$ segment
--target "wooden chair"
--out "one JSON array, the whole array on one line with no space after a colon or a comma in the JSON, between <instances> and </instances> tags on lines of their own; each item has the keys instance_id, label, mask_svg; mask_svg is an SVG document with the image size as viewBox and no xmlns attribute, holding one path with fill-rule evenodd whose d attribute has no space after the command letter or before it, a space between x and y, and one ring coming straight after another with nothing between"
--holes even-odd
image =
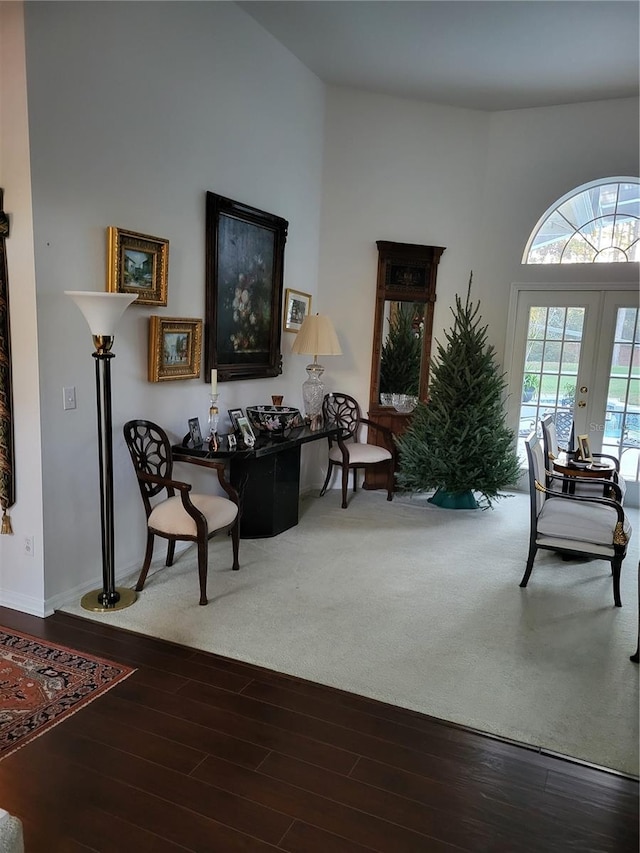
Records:
<instances>
[{"instance_id":1,"label":"wooden chair","mask_svg":"<svg viewBox=\"0 0 640 853\"><path fill-rule=\"evenodd\" d=\"M233 570L238 570L239 530L239 505L237 493L225 479L223 462L215 465L220 485L229 497L195 494L191 493L192 485L173 479L173 463L170 440L162 428L149 420L131 420L123 426L124 436L136 474L147 519L147 543L143 566L136 587L137 591L142 591L151 563L156 535L168 540L166 566L173 565L176 541L192 541L197 543L198 565L200 592L200 605L207 605L208 540L217 533L227 531L231 532L233 552Z\"/></svg>"},{"instance_id":2,"label":"wooden chair","mask_svg":"<svg viewBox=\"0 0 640 853\"><path fill-rule=\"evenodd\" d=\"M609 485L619 500L596 496L586 496L555 491L545 485L547 474L544 461L544 453L539 437L533 432L525 441L528 459L531 508L530 541L526 568L520 586L527 587L536 554L539 548L552 550L571 557L579 556L605 560L612 565L614 604L621 607L620 588L620 578L622 565L632 531L621 504L619 487L614 484Z\"/></svg>"},{"instance_id":3,"label":"wooden chair","mask_svg":"<svg viewBox=\"0 0 640 853\"><path fill-rule=\"evenodd\" d=\"M391 430L362 416L359 404L354 398L346 394L336 393L325 395L323 403L323 416L325 424L334 424L342 429L337 438L329 437L329 454L327 475L319 496L324 496L335 466L342 469L342 509L347 508L348 472L353 469L353 491L357 491L357 469L364 469L375 466L386 470L387 500L391 501L393 497L396 456L395 445ZM393 451L374 445L360 442L362 426L373 427L386 436Z\"/></svg>"},{"instance_id":4,"label":"wooden chair","mask_svg":"<svg viewBox=\"0 0 640 853\"><path fill-rule=\"evenodd\" d=\"M554 474L553 461L558 458L559 453L566 450L566 447L561 447L558 435L557 422L554 415L549 415L541 419L541 425L544 449L545 465L549 474ZM615 470L612 476L612 481L619 486L621 494L620 500L623 504L626 491L626 483L620 471L620 464L618 459L612 455L600 453L592 453L594 459L606 459L613 463ZM572 490L577 494L591 495L606 494L607 486L603 487L591 481L572 478ZM552 488L559 487L557 482L552 482Z\"/></svg>"}]
</instances>

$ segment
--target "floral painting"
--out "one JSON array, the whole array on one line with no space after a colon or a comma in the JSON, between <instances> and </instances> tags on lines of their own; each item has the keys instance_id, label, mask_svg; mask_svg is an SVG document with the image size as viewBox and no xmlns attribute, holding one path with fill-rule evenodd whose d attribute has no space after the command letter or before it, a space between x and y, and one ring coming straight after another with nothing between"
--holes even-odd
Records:
<instances>
[{"instance_id":1,"label":"floral painting","mask_svg":"<svg viewBox=\"0 0 640 853\"><path fill-rule=\"evenodd\" d=\"M273 244L272 233L266 229L221 215L219 233L220 254L218 268L218 281L220 313L218 321L218 336L217 349L219 361L224 363L240 357L247 362L263 360L269 351L270 341L272 291L273 285Z\"/></svg>"},{"instance_id":2,"label":"floral painting","mask_svg":"<svg viewBox=\"0 0 640 853\"><path fill-rule=\"evenodd\" d=\"M220 381L275 376L282 372L280 345L280 320L282 305L284 250L288 226L285 219L211 193L207 193L206 264L205 374L215 368Z\"/></svg>"}]
</instances>

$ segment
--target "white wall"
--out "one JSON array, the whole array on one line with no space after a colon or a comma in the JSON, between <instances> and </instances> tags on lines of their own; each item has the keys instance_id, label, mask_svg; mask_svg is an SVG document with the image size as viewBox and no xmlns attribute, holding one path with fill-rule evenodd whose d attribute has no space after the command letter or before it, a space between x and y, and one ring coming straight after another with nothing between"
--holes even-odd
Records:
<instances>
[{"instance_id":1,"label":"white wall","mask_svg":"<svg viewBox=\"0 0 640 853\"><path fill-rule=\"evenodd\" d=\"M116 520L116 563L118 573L139 565L143 551L144 516L131 465L121 437L121 425L131 417L150 417L163 425L177 441L187 432L187 418L198 415L205 426L209 386L197 380L154 384L146 382L148 316L204 317L205 191L211 190L287 218L291 222L285 255L285 286L316 294L321 182L324 93L319 80L232 3L28 3L25 7L42 403L46 599L53 604L101 579L93 350L87 324L63 290L105 289L106 229L110 224L170 240L168 306L164 308L131 307L123 317L114 346L113 380ZM302 370L289 371L292 334L283 332L284 375L275 379L220 384L222 409L269 401L271 393L283 393L286 402L301 405ZM78 410L62 412L62 387L76 385ZM193 467L180 473L202 483L209 478Z\"/></svg>"},{"instance_id":2,"label":"white wall","mask_svg":"<svg viewBox=\"0 0 640 853\"><path fill-rule=\"evenodd\" d=\"M6 245L9 280L13 392L15 505L9 510L14 535L0 535L0 601L6 606L40 615L44 613L43 511L41 465L41 450L35 269L34 264L28 129L22 3L0 3L0 185L4 190L4 210L9 214L11 231ZM25 556L24 538L33 536L35 547L33 556Z\"/></svg>"},{"instance_id":3,"label":"white wall","mask_svg":"<svg viewBox=\"0 0 640 853\"><path fill-rule=\"evenodd\" d=\"M368 402L377 260L376 239L446 246L439 267L433 337L444 341L443 330L450 328L455 294L466 295L469 273L473 270L472 298L481 302L481 313L499 360L503 360L511 284L515 281L579 281L583 280L638 281L637 264L548 267L523 267L520 260L529 234L546 208L569 190L598 177L638 174L638 101L629 99L489 114L421 103L331 86L327 95L319 297L324 310L344 326L345 357L327 360L326 382Z\"/></svg>"},{"instance_id":4,"label":"white wall","mask_svg":"<svg viewBox=\"0 0 640 853\"><path fill-rule=\"evenodd\" d=\"M542 265L522 266L521 261L526 243L540 216L564 194L592 180L609 177L639 175L639 115L637 99L615 100L496 113L491 115L487 163L486 193L483 202L482 231L478 269L487 297L484 316L490 324L499 355L504 351L511 282L543 282L552 283L595 281L638 281L638 264Z\"/></svg>"},{"instance_id":5,"label":"white wall","mask_svg":"<svg viewBox=\"0 0 640 853\"><path fill-rule=\"evenodd\" d=\"M434 333L449 325L450 308L456 292L466 293L469 276L475 265L486 164L489 117L487 113L422 103L331 86L327 94L320 272L320 298L323 309L345 330L342 339L344 357L327 360L326 383L354 395L366 408L369 398L377 261L377 239L446 247L439 264Z\"/></svg>"}]
</instances>

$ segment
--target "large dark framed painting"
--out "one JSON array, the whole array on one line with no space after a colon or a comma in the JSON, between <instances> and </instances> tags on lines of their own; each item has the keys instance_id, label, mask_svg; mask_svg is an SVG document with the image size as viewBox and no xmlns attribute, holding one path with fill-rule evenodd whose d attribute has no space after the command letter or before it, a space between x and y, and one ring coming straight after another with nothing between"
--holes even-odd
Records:
<instances>
[{"instance_id":1,"label":"large dark framed painting","mask_svg":"<svg viewBox=\"0 0 640 853\"><path fill-rule=\"evenodd\" d=\"M206 198L206 273L205 324L205 375L209 377L211 369L217 368L219 381L271 377L282 373L280 316L282 309L284 254L288 223L285 219L207 191Z\"/></svg>"}]
</instances>

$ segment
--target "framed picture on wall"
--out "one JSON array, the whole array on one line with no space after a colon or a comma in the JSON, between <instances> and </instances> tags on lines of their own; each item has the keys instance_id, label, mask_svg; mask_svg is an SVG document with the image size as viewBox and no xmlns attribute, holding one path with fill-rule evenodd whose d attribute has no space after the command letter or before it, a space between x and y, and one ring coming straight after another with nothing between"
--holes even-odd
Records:
<instances>
[{"instance_id":1,"label":"framed picture on wall","mask_svg":"<svg viewBox=\"0 0 640 853\"><path fill-rule=\"evenodd\" d=\"M148 378L149 382L200 378L202 338L202 320L187 318L168 318L152 315L149 319L149 347Z\"/></svg>"},{"instance_id":2,"label":"framed picture on wall","mask_svg":"<svg viewBox=\"0 0 640 853\"><path fill-rule=\"evenodd\" d=\"M107 287L108 292L136 294L138 299L132 304L167 306L168 276L168 258L169 244L168 240L110 226L107 230L107 256L108 260Z\"/></svg>"},{"instance_id":3,"label":"framed picture on wall","mask_svg":"<svg viewBox=\"0 0 640 853\"><path fill-rule=\"evenodd\" d=\"M282 310L284 249L289 225L285 219L207 191L206 197L205 272L205 375L216 367L219 381L272 377L282 372L280 315Z\"/></svg>"},{"instance_id":4,"label":"framed picture on wall","mask_svg":"<svg viewBox=\"0 0 640 853\"><path fill-rule=\"evenodd\" d=\"M303 320L311 312L311 295L291 289L287 288L285 292L285 302L283 327L285 331L297 332L301 327Z\"/></svg>"}]
</instances>

